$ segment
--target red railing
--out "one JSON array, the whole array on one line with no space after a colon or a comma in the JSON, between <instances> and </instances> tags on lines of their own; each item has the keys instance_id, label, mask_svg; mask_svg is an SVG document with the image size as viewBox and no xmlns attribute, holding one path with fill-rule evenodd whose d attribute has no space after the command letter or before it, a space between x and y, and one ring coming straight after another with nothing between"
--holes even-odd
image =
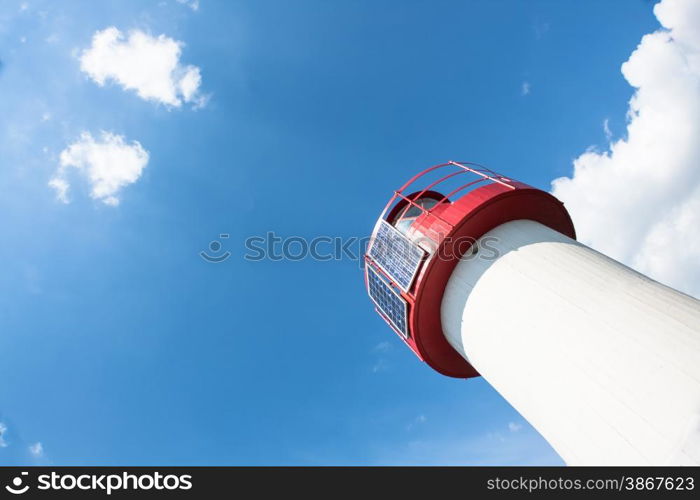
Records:
<instances>
[{"instance_id":1,"label":"red railing","mask_svg":"<svg viewBox=\"0 0 700 500\"><path fill-rule=\"evenodd\" d=\"M400 199L417 208L426 214L430 214L434 208L444 201L450 199L454 195L484 182L491 183L497 183L512 189L516 189L512 180L499 174L484 166L470 162L449 161L431 167L415 175L396 191L386 205L380 216L383 220L399 198ZM439 192L439 186L459 175L471 175L478 177L453 189L446 194L429 210L413 201L419 199L427 192L436 188ZM447 169L452 170L436 180L421 188L419 180L439 169ZM453 226L435 214L431 214L448 225ZM409 198L407 194L418 192L418 195Z\"/></svg>"}]
</instances>

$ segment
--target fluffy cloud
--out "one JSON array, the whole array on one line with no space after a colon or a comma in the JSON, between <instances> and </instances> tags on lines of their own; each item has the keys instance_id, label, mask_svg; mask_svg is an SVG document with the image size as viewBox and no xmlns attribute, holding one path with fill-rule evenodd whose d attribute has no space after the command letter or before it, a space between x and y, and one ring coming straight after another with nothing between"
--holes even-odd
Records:
<instances>
[{"instance_id":1,"label":"fluffy cloud","mask_svg":"<svg viewBox=\"0 0 700 500\"><path fill-rule=\"evenodd\" d=\"M81 70L101 86L112 80L127 90L134 90L142 99L155 101L171 106L179 107L184 103L191 103L197 107L204 105L205 99L199 92L201 81L200 69L192 65L181 65L180 60L183 43L163 35L155 37L138 30L131 31L127 37L114 26L94 33L91 47L82 52L80 58Z\"/></svg>"},{"instance_id":2,"label":"fluffy cloud","mask_svg":"<svg viewBox=\"0 0 700 500\"><path fill-rule=\"evenodd\" d=\"M57 171L48 184L55 190L59 200L68 203L68 192L70 185L67 178L68 170L73 168L80 172L89 182L91 190L90 194L92 198L99 200L108 205L118 205L119 201L118 194L122 188L137 181L140 177L149 160L149 154L137 140L128 145L123 136L103 131L98 141L88 132L83 132L78 140L62 151L60 155L60 164Z\"/></svg>"},{"instance_id":3,"label":"fluffy cloud","mask_svg":"<svg viewBox=\"0 0 700 500\"><path fill-rule=\"evenodd\" d=\"M622 66L622 74L636 90L629 104L626 137L611 143L605 152L588 151L575 159L573 177L556 179L553 183L553 194L565 202L572 215L581 241L663 282L696 296L700 295L700 5L697 0L664 0L655 6L654 12L663 28L644 36L636 49Z\"/></svg>"},{"instance_id":4,"label":"fluffy cloud","mask_svg":"<svg viewBox=\"0 0 700 500\"><path fill-rule=\"evenodd\" d=\"M44 455L44 451L43 446L41 442L37 442L29 446L28 449L30 453L33 457L38 458L42 457Z\"/></svg>"}]
</instances>

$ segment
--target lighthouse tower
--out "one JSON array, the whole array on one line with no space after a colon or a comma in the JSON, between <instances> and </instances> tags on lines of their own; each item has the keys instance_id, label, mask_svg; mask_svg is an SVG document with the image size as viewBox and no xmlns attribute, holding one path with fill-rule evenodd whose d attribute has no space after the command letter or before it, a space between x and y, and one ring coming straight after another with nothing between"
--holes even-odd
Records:
<instances>
[{"instance_id":1,"label":"lighthouse tower","mask_svg":"<svg viewBox=\"0 0 700 500\"><path fill-rule=\"evenodd\" d=\"M444 375L460 378L482 376L543 435L569 465L700 465L700 301L661 284L576 241L572 220L561 202L549 194L474 164L453 161L431 167L412 178L391 196L374 229L365 258L365 279L369 295L378 313L420 360Z\"/></svg>"}]
</instances>

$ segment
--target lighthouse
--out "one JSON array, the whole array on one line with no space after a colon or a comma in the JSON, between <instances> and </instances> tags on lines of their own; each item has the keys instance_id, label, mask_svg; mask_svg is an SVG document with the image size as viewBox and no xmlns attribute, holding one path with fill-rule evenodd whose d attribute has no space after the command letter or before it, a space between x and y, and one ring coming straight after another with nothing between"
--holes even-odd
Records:
<instances>
[{"instance_id":1,"label":"lighthouse","mask_svg":"<svg viewBox=\"0 0 700 500\"><path fill-rule=\"evenodd\" d=\"M574 226L565 206L550 194L476 164L452 161L419 172L391 195L374 228L365 258L365 283L375 310L422 362L442 374L460 379L481 376L535 427L569 465L700 465L700 301L659 283L577 241Z\"/></svg>"}]
</instances>

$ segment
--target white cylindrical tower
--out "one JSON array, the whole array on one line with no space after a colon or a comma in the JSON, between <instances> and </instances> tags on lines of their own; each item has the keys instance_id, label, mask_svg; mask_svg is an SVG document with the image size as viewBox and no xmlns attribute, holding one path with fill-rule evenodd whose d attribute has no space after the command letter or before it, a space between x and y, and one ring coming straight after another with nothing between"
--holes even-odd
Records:
<instances>
[{"instance_id":1,"label":"white cylindrical tower","mask_svg":"<svg viewBox=\"0 0 700 500\"><path fill-rule=\"evenodd\" d=\"M569 465L672 464L700 465L700 301L660 284L542 224L525 219L504 223L483 235L476 247L484 254L462 258L450 276L442 301L441 314L444 334L452 346L543 435Z\"/></svg>"},{"instance_id":2,"label":"white cylindrical tower","mask_svg":"<svg viewBox=\"0 0 700 500\"><path fill-rule=\"evenodd\" d=\"M481 166L450 161L419 173L393 194L376 225L365 258L366 287L378 313L420 359L445 376L464 378L482 376L549 441L569 465L700 465L700 301L665 286L577 242L572 221L562 203L548 193L503 176Z\"/></svg>"}]
</instances>

